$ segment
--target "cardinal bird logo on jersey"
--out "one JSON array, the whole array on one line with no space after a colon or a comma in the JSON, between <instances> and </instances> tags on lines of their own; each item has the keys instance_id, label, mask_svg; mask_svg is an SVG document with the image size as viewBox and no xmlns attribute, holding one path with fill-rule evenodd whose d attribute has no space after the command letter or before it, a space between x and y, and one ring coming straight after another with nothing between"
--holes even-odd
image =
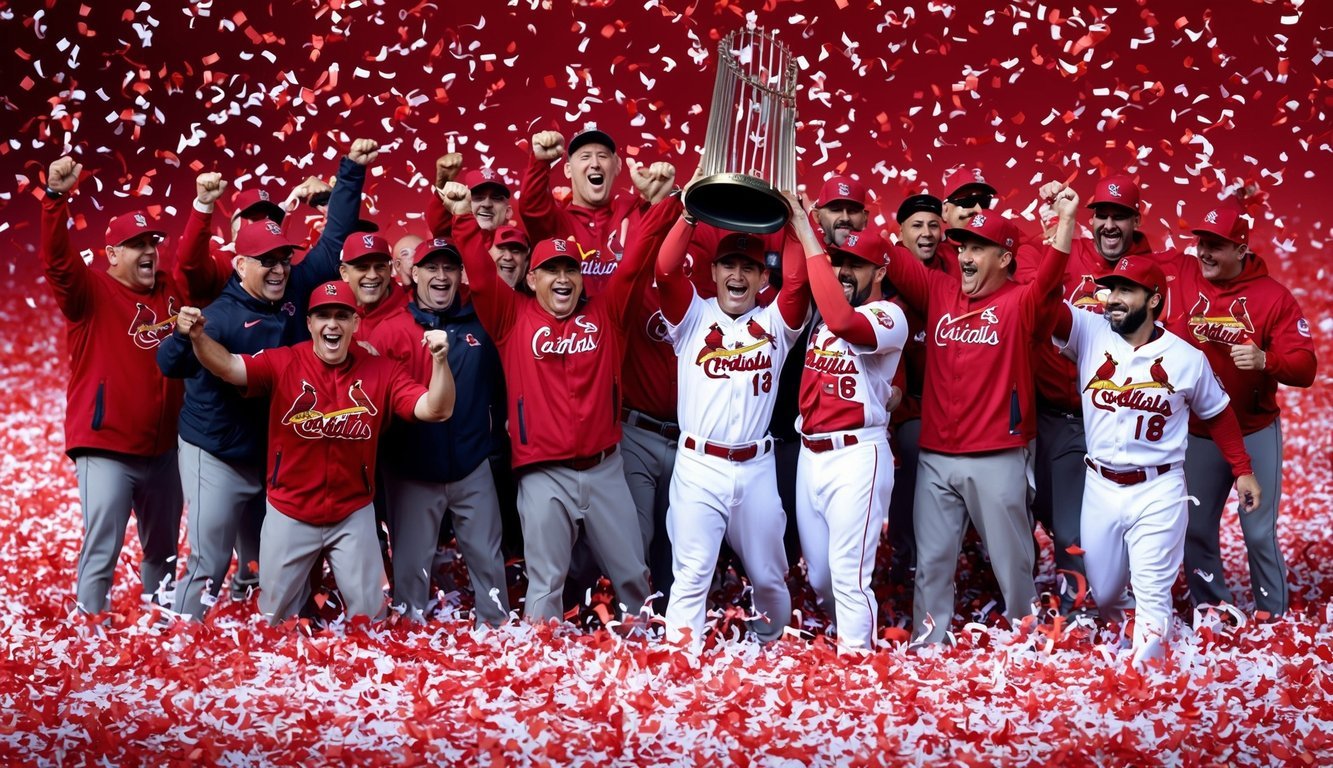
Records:
<instances>
[{"instance_id":1,"label":"cardinal bird logo on jersey","mask_svg":"<svg viewBox=\"0 0 1333 768\"><path fill-rule=\"evenodd\" d=\"M172 333L176 321L177 311L174 297L168 297L167 313L169 317L158 323L155 310L141 302L136 303L137 310L128 331L137 347L144 349L155 349L163 339Z\"/></svg>"},{"instance_id":2,"label":"cardinal bird logo on jersey","mask_svg":"<svg viewBox=\"0 0 1333 768\"><path fill-rule=\"evenodd\" d=\"M373 400L364 392L362 380L358 379L348 388L348 397L354 405L326 413L317 409L319 397L316 388L307 381L302 380L302 391L297 396L281 421L283 426L291 426L296 434L305 439L333 438L359 440L371 439L373 432L373 418L378 412Z\"/></svg>"},{"instance_id":3,"label":"cardinal bird logo on jersey","mask_svg":"<svg viewBox=\"0 0 1333 768\"><path fill-rule=\"evenodd\" d=\"M1190 311L1188 321L1189 328L1195 339L1201 342L1211 342L1232 345L1253 343L1251 336L1255 330L1246 306L1246 297L1242 296L1236 298L1230 306L1227 315L1210 315L1211 301L1201 292L1198 299Z\"/></svg>"},{"instance_id":4,"label":"cardinal bird logo on jersey","mask_svg":"<svg viewBox=\"0 0 1333 768\"><path fill-rule=\"evenodd\" d=\"M1091 390L1096 382L1111 382L1115 373L1118 363L1109 352L1104 352L1105 360L1095 373L1093 377L1083 391Z\"/></svg>"},{"instance_id":5,"label":"cardinal bird logo on jersey","mask_svg":"<svg viewBox=\"0 0 1333 768\"><path fill-rule=\"evenodd\" d=\"M1175 390L1174 386L1170 384L1168 374L1162 365L1163 357L1157 357L1150 368L1150 375L1153 381L1167 389L1168 393L1174 394Z\"/></svg>"},{"instance_id":6,"label":"cardinal bird logo on jersey","mask_svg":"<svg viewBox=\"0 0 1333 768\"><path fill-rule=\"evenodd\" d=\"M776 338L767 332L753 317L746 324L746 331L755 341L748 343L736 341L732 348L726 348L723 331L717 323L712 324L704 340L704 345L696 359L696 364L701 366L706 377L718 379L729 378L733 372L749 372L773 368L772 356L762 350L775 344Z\"/></svg>"},{"instance_id":7,"label":"cardinal bird logo on jersey","mask_svg":"<svg viewBox=\"0 0 1333 768\"><path fill-rule=\"evenodd\" d=\"M1134 382L1132 376L1126 377L1123 384L1116 384L1113 379L1118 364L1109 353L1105 353L1106 359L1082 391L1092 391L1091 400L1094 407L1113 412L1121 408L1151 412L1169 417L1173 411L1168 395L1175 393L1175 387L1170 383L1168 374L1162 363L1165 358L1157 358L1149 368L1150 381ZM1150 392L1155 389L1166 389L1167 395Z\"/></svg>"},{"instance_id":8,"label":"cardinal bird logo on jersey","mask_svg":"<svg viewBox=\"0 0 1333 768\"><path fill-rule=\"evenodd\" d=\"M1073 306L1099 314L1104 313L1105 300L1108 294L1107 290L1097 285L1092 274L1084 274L1079 284L1070 292L1066 298Z\"/></svg>"}]
</instances>

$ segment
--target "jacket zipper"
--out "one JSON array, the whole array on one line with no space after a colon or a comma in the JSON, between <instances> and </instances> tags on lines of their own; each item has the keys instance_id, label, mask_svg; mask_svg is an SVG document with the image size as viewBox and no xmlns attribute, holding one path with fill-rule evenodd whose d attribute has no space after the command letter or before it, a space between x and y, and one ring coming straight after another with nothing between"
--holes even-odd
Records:
<instances>
[{"instance_id":1,"label":"jacket zipper","mask_svg":"<svg viewBox=\"0 0 1333 768\"><path fill-rule=\"evenodd\" d=\"M270 488L278 488L278 483L279 471L283 452L279 451L275 455L274 467L270 481Z\"/></svg>"},{"instance_id":2,"label":"jacket zipper","mask_svg":"<svg viewBox=\"0 0 1333 768\"><path fill-rule=\"evenodd\" d=\"M101 429L104 416L104 394L106 379L100 379L98 385L95 397L94 410L91 427L94 432Z\"/></svg>"},{"instance_id":3,"label":"jacket zipper","mask_svg":"<svg viewBox=\"0 0 1333 768\"><path fill-rule=\"evenodd\" d=\"M524 401L522 397L517 398L517 413L520 443L526 445L528 441L524 416Z\"/></svg>"}]
</instances>

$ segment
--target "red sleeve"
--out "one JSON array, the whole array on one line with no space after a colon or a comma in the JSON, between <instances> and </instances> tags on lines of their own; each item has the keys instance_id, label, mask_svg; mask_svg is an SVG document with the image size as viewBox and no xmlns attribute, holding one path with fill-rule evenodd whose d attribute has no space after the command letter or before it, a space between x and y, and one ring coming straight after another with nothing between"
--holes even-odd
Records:
<instances>
[{"instance_id":1,"label":"red sleeve","mask_svg":"<svg viewBox=\"0 0 1333 768\"><path fill-rule=\"evenodd\" d=\"M1034 280L1023 286L1022 305L1033 323L1028 327L1034 332L1033 339L1048 338L1052 334L1045 332L1056 324L1058 319L1055 315L1059 307L1063 306L1062 300L1058 298L1062 280L1070 254L1056 249L1048 245L1042 258Z\"/></svg>"},{"instance_id":2,"label":"red sleeve","mask_svg":"<svg viewBox=\"0 0 1333 768\"><path fill-rule=\"evenodd\" d=\"M45 196L42 199L41 236L40 251L46 279L63 314L71 321L77 322L91 310L92 276L90 268L70 246L68 230L69 212L65 198L55 199Z\"/></svg>"},{"instance_id":3,"label":"red sleeve","mask_svg":"<svg viewBox=\"0 0 1333 768\"><path fill-rule=\"evenodd\" d=\"M890 249L887 276L903 300L913 309L922 314L926 314L929 301L929 270L906 248L899 245Z\"/></svg>"},{"instance_id":4,"label":"red sleeve","mask_svg":"<svg viewBox=\"0 0 1333 768\"><path fill-rule=\"evenodd\" d=\"M1039 329L1038 334L1044 333L1044 336L1038 336L1039 340L1044 338L1048 343L1051 337L1068 340L1072 331L1073 317L1073 308L1061 301L1052 311L1042 313L1045 322L1038 325L1049 328L1049 333Z\"/></svg>"},{"instance_id":5,"label":"red sleeve","mask_svg":"<svg viewBox=\"0 0 1333 768\"><path fill-rule=\"evenodd\" d=\"M246 397L260 397L271 393L275 387L279 371L286 369L292 362L291 347L278 347L260 351L252 355L242 355L241 359L245 365L247 379L244 393Z\"/></svg>"},{"instance_id":6,"label":"red sleeve","mask_svg":"<svg viewBox=\"0 0 1333 768\"><path fill-rule=\"evenodd\" d=\"M874 347L877 343L877 336L868 318L854 310L847 301L841 285L833 271L831 263L825 253L820 253L806 258L810 289L817 307L825 323L833 333L853 344Z\"/></svg>"},{"instance_id":7,"label":"red sleeve","mask_svg":"<svg viewBox=\"0 0 1333 768\"><path fill-rule=\"evenodd\" d=\"M1283 293L1276 312L1277 317L1272 327L1265 352L1265 372L1281 384L1297 387L1309 387L1313 384L1317 370L1317 360L1308 323L1295 299L1283 288Z\"/></svg>"},{"instance_id":8,"label":"red sleeve","mask_svg":"<svg viewBox=\"0 0 1333 768\"><path fill-rule=\"evenodd\" d=\"M489 333L498 341L505 335L513 323L516 300L514 289L500 279L480 229L471 214L455 218L454 233L469 281L469 286L478 316Z\"/></svg>"},{"instance_id":9,"label":"red sleeve","mask_svg":"<svg viewBox=\"0 0 1333 768\"><path fill-rule=\"evenodd\" d=\"M614 315L618 321L625 316L627 307L632 297L641 296L653 272L652 264L668 228L673 221L677 221L683 208L678 196L673 195L650 207L633 230L631 239L623 254L621 262L609 280L604 292L608 297Z\"/></svg>"},{"instance_id":10,"label":"red sleeve","mask_svg":"<svg viewBox=\"0 0 1333 768\"><path fill-rule=\"evenodd\" d=\"M1300 349L1283 352L1275 349L1265 350L1265 371L1281 384L1296 387L1310 387L1314 382L1317 369L1317 359L1313 350Z\"/></svg>"},{"instance_id":11,"label":"red sleeve","mask_svg":"<svg viewBox=\"0 0 1333 768\"><path fill-rule=\"evenodd\" d=\"M530 153L517 205L519 215L532 242L553 237L565 236L574 234L574 228L569 224L561 221L561 212L558 208L550 187L550 161L540 160Z\"/></svg>"},{"instance_id":12,"label":"red sleeve","mask_svg":"<svg viewBox=\"0 0 1333 768\"><path fill-rule=\"evenodd\" d=\"M782 264L783 282L775 301L788 328L801 328L808 315L810 299L810 291L805 254L799 241L792 232L788 231L783 248Z\"/></svg>"},{"instance_id":13,"label":"red sleeve","mask_svg":"<svg viewBox=\"0 0 1333 768\"><path fill-rule=\"evenodd\" d=\"M1233 476L1238 478L1246 474L1253 474L1250 458L1246 450L1239 424L1232 407L1229 405L1212 418L1204 421L1210 436L1232 468Z\"/></svg>"},{"instance_id":14,"label":"red sleeve","mask_svg":"<svg viewBox=\"0 0 1333 768\"><path fill-rule=\"evenodd\" d=\"M220 261L212 256L210 245L210 228L212 220L212 212L202 213L191 205L191 210L177 248L175 268L173 274L178 285L183 287L187 295L187 301L194 306L205 306L220 294L232 272L230 265L224 270Z\"/></svg>"},{"instance_id":15,"label":"red sleeve","mask_svg":"<svg viewBox=\"0 0 1333 768\"><path fill-rule=\"evenodd\" d=\"M389 376L390 405L394 415L405 421L416 422L415 407L421 396L427 392L427 388L411 378L404 365L396 361L391 361L391 369Z\"/></svg>"},{"instance_id":16,"label":"red sleeve","mask_svg":"<svg viewBox=\"0 0 1333 768\"><path fill-rule=\"evenodd\" d=\"M428 193L429 199L425 214L427 224L434 238L451 237L453 217L434 187L430 187Z\"/></svg>"},{"instance_id":17,"label":"red sleeve","mask_svg":"<svg viewBox=\"0 0 1333 768\"><path fill-rule=\"evenodd\" d=\"M687 250L695 227L680 217L665 238L658 253L655 271L663 316L671 325L679 324L684 318L694 295L694 288L689 278L684 272Z\"/></svg>"}]
</instances>

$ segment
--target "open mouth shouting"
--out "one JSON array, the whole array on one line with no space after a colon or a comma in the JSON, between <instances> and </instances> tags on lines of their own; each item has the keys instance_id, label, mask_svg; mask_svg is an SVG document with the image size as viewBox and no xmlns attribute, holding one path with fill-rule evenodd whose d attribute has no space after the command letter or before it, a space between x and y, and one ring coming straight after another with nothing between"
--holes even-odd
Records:
<instances>
[{"instance_id":1,"label":"open mouth shouting","mask_svg":"<svg viewBox=\"0 0 1333 768\"><path fill-rule=\"evenodd\" d=\"M1124 251L1128 242L1123 232L1119 227L1102 227L1097 230L1097 239L1098 249L1105 258L1109 259L1119 257Z\"/></svg>"}]
</instances>

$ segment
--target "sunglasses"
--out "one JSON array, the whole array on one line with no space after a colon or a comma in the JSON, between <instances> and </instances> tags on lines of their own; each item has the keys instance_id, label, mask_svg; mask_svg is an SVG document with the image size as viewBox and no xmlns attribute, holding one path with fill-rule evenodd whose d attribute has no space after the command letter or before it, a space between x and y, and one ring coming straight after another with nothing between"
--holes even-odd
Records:
<instances>
[{"instance_id":1,"label":"sunglasses","mask_svg":"<svg viewBox=\"0 0 1333 768\"><path fill-rule=\"evenodd\" d=\"M247 257L259 263L262 268L270 270L280 265L286 268L291 266L292 260L291 256L281 256L265 255L260 257Z\"/></svg>"},{"instance_id":2,"label":"sunglasses","mask_svg":"<svg viewBox=\"0 0 1333 768\"><path fill-rule=\"evenodd\" d=\"M978 194L952 199L949 202L956 206L963 208L970 208L974 207L989 208L993 200L992 195Z\"/></svg>"}]
</instances>

